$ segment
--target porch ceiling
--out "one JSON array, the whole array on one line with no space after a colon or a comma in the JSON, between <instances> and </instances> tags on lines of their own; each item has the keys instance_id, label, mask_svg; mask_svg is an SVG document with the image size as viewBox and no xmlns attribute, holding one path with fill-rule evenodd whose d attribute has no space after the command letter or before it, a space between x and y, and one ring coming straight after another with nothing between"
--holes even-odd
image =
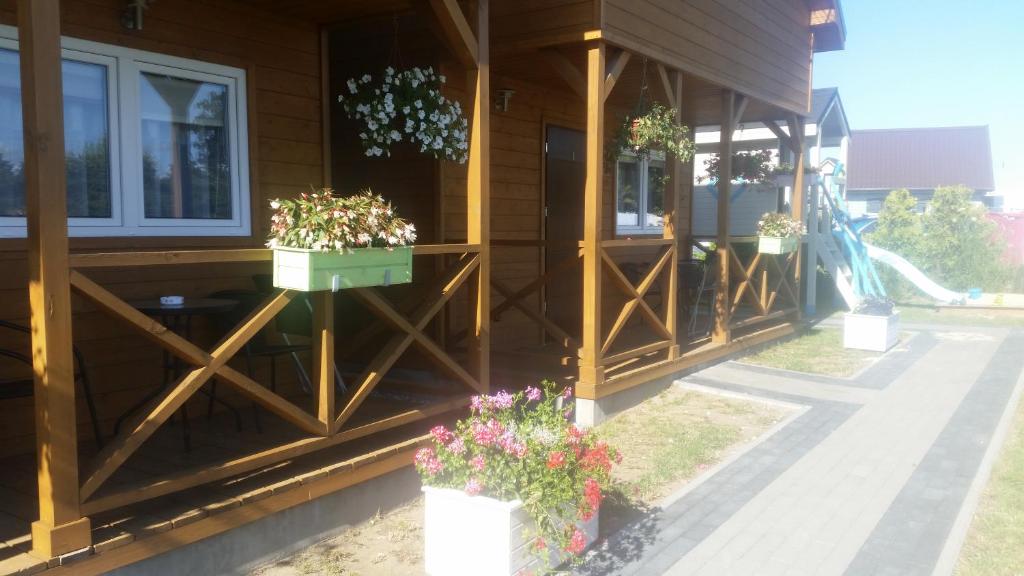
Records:
<instances>
[{"instance_id":1,"label":"porch ceiling","mask_svg":"<svg viewBox=\"0 0 1024 576\"><path fill-rule=\"evenodd\" d=\"M494 88L500 88L500 77L529 81L547 87L572 91L570 85L556 70L542 50L529 50L520 52L496 54L492 59L492 73L496 76ZM695 76L685 75L684 80L684 112L690 110L696 126L717 125L720 121L720 112L722 88ZM621 75L607 102L611 114L614 109L630 111L636 108L644 82L644 61L642 57L634 55ZM775 106L751 99L740 122L754 122L784 118L789 114ZM648 59L646 77L648 98L664 102L665 94L655 61ZM581 45L547 49L556 50L585 76L586 60L585 48Z\"/></svg>"},{"instance_id":2,"label":"porch ceiling","mask_svg":"<svg viewBox=\"0 0 1024 576\"><path fill-rule=\"evenodd\" d=\"M363 1L347 0L337 1L315 0L291 0L284 2L277 0L240 0L244 3L260 9L293 17L314 21L321 24L328 24L387 14L392 14L408 12L415 8L414 0L383 0Z\"/></svg>"}]
</instances>

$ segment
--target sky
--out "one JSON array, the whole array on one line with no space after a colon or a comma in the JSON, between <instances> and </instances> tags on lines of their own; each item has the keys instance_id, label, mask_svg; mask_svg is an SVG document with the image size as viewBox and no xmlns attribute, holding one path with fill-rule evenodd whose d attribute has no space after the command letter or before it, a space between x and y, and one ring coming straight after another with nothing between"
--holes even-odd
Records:
<instances>
[{"instance_id":1,"label":"sky","mask_svg":"<svg viewBox=\"0 0 1024 576\"><path fill-rule=\"evenodd\" d=\"M838 87L852 129L989 125L997 190L1005 195L1008 206L1024 209L1024 51L1019 43L1024 37L1024 0L843 0L848 39L844 51L816 54L814 65L814 87Z\"/></svg>"}]
</instances>

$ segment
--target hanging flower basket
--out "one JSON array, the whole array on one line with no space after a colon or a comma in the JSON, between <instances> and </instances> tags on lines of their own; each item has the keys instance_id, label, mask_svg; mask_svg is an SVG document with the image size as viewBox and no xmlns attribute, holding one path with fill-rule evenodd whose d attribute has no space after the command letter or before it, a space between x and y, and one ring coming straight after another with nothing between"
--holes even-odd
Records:
<instances>
[{"instance_id":1,"label":"hanging flower basket","mask_svg":"<svg viewBox=\"0 0 1024 576\"><path fill-rule=\"evenodd\" d=\"M613 142L608 148L607 155L612 162L625 152L644 158L648 158L653 150L659 150L672 154L681 162L690 161L694 152L694 146L687 127L679 124L676 110L654 103L646 113L627 117L616 134Z\"/></svg>"},{"instance_id":2,"label":"hanging flower basket","mask_svg":"<svg viewBox=\"0 0 1024 576\"><path fill-rule=\"evenodd\" d=\"M347 198L334 197L331 190L323 189L292 200L273 200L270 205L276 212L272 217L271 236L267 245L273 249L273 279L275 287L305 291L320 291L408 283L412 281L412 248L409 244L416 239L415 227L394 216L393 208L380 197L367 192Z\"/></svg>"},{"instance_id":3,"label":"hanging flower basket","mask_svg":"<svg viewBox=\"0 0 1024 576\"><path fill-rule=\"evenodd\" d=\"M419 151L439 159L445 159L464 164L468 157L468 123L458 102L450 100L443 95L444 76L437 74L431 67L421 68L416 67L399 71L389 66L378 83L368 74L347 80L348 93L339 95L338 100L349 118L361 124L359 137L366 155L372 157L390 156L393 143L408 142L419 147Z\"/></svg>"},{"instance_id":4,"label":"hanging flower basket","mask_svg":"<svg viewBox=\"0 0 1024 576\"><path fill-rule=\"evenodd\" d=\"M781 213L765 213L758 222L758 249L759 253L778 255L794 252L798 249L801 237L805 232L805 228L801 222Z\"/></svg>"}]
</instances>

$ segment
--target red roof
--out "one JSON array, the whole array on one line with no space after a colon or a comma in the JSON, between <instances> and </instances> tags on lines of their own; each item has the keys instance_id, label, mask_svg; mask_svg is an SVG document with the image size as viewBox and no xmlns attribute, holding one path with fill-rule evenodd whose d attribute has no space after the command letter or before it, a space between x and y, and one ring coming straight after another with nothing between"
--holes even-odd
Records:
<instances>
[{"instance_id":1,"label":"red roof","mask_svg":"<svg viewBox=\"0 0 1024 576\"><path fill-rule=\"evenodd\" d=\"M989 131L987 126L962 127L856 130L852 132L849 153L848 190L934 189L942 186L963 185L981 193L995 190Z\"/></svg>"}]
</instances>

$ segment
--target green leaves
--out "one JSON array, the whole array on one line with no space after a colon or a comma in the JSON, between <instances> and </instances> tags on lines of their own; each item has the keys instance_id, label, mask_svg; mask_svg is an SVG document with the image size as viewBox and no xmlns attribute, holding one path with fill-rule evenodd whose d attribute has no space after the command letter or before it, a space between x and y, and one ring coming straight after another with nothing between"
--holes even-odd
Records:
<instances>
[{"instance_id":1,"label":"green leaves","mask_svg":"<svg viewBox=\"0 0 1024 576\"><path fill-rule=\"evenodd\" d=\"M271 208L275 211L271 218L271 230L267 245L272 248L278 246L340 252L353 248L402 246L411 244L417 239L414 225L398 218L390 204L368 190L349 197L335 197L331 189L324 188L307 193L302 193L297 199L275 199L270 202Z\"/></svg>"},{"instance_id":2,"label":"green leaves","mask_svg":"<svg viewBox=\"0 0 1024 576\"><path fill-rule=\"evenodd\" d=\"M648 158L653 150L660 150L672 154L681 162L688 162L693 156L695 148L687 127L680 125L677 119L678 111L655 102L645 114L634 116L627 116L617 132L611 146L608 149L609 161L615 161L623 152L630 152L641 158Z\"/></svg>"}]
</instances>

